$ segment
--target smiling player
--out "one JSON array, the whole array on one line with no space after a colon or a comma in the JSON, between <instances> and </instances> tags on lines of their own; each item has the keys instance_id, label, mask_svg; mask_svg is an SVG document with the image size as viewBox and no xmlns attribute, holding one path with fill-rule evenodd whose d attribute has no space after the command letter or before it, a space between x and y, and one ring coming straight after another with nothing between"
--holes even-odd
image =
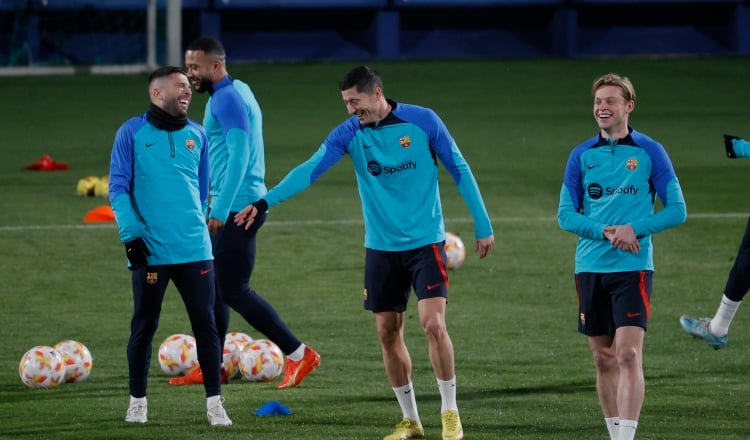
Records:
<instances>
[{"instance_id":1,"label":"smiling player","mask_svg":"<svg viewBox=\"0 0 750 440\"><path fill-rule=\"evenodd\" d=\"M475 248L483 259L495 246L492 227L474 176L450 133L435 112L423 107L401 103L385 98L381 76L367 65L350 70L339 83L342 98L350 117L331 131L317 151L305 162L295 168L261 199L238 213L234 221L248 227L269 208L306 189L345 155L349 155L353 163L364 215L365 245L364 307L374 314L386 372L402 410L403 418L386 440L401 440L423 437L424 433L418 413L411 378L412 364L404 339L404 316L411 289L415 289L419 318L428 340L430 359L441 396L441 412L444 440L463 440L463 431L456 402L456 384L453 346L447 331L445 316L448 292L444 246L445 233L438 187L438 159L453 178L472 215L475 226Z\"/></svg>"},{"instance_id":2,"label":"smiling player","mask_svg":"<svg viewBox=\"0 0 750 440\"><path fill-rule=\"evenodd\" d=\"M598 134L575 147L568 158L559 200L558 219L560 227L579 236L575 260L575 280L578 297L578 331L587 335L595 366L598 397L612 440L630 440L634 438L645 392L642 362L642 349L650 311L651 282L654 268L651 235L683 223L686 218L686 207L680 185L670 160L662 145L629 126L628 119L635 106L635 91L629 79L616 74L607 74L595 80L592 89L594 99L593 114L599 128ZM656 195L663 202L664 208L654 214L654 203Z\"/></svg>"}]
</instances>

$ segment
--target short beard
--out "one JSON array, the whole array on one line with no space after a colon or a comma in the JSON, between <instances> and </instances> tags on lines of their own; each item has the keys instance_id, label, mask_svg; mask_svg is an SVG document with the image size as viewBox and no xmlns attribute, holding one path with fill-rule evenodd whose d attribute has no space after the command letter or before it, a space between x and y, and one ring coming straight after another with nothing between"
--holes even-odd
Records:
<instances>
[{"instance_id":1,"label":"short beard","mask_svg":"<svg viewBox=\"0 0 750 440\"><path fill-rule=\"evenodd\" d=\"M213 83L212 81L208 79L202 78L199 83L199 87L195 89L198 93L203 93L207 91L212 91L213 87Z\"/></svg>"}]
</instances>

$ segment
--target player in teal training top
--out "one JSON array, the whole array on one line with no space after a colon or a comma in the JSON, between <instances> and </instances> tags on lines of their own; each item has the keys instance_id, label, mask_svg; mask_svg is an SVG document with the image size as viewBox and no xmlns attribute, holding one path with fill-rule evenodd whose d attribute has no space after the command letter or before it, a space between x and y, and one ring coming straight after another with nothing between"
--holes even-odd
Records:
<instances>
[{"instance_id":1,"label":"player in teal training top","mask_svg":"<svg viewBox=\"0 0 750 440\"><path fill-rule=\"evenodd\" d=\"M251 278L256 261L257 235L265 220L263 215L248 231L231 221L241 208L266 194L264 146L261 109L251 89L245 82L232 78L227 71L225 50L221 42L212 37L200 37L188 45L185 55L188 76L195 90L200 93L207 91L210 95L205 108L204 123L209 141L210 177L210 203L207 214L215 265L217 301L215 307L216 322L222 345L229 327L230 307L240 315L255 329L280 347L286 356L283 377L277 388L297 387L321 362L319 354L311 347L301 342L282 320L277 310L251 286ZM202 383L202 369L198 368L186 376L171 378L170 384L178 385ZM227 369L222 369L222 381L228 380Z\"/></svg>"},{"instance_id":2,"label":"player in teal training top","mask_svg":"<svg viewBox=\"0 0 750 440\"><path fill-rule=\"evenodd\" d=\"M317 151L306 161L295 168L263 198L239 212L234 220L248 227L268 209L306 189L345 155L349 155L353 163L364 216L366 257L364 288L364 307L374 313L386 371L403 413L403 419L386 439L407 439L424 435L417 409L411 378L412 363L403 338L404 313L412 287L417 297L420 320L428 339L430 358L440 391L444 439L463 439L463 432L456 402L456 385L453 348L445 323L448 283L444 248L445 232L438 185L438 160L442 163L453 178L472 215L475 227L475 247L482 259L492 250L494 243L492 226L475 179L455 141L438 115L428 108L396 102L385 98L382 79L371 67L360 66L347 73L339 84L342 96L350 117L331 131Z\"/></svg>"},{"instance_id":3,"label":"player in teal training top","mask_svg":"<svg viewBox=\"0 0 750 440\"><path fill-rule=\"evenodd\" d=\"M126 417L126 422L147 423L146 387L154 334L157 329L162 303L169 281L173 281L184 302L197 344L197 354L201 365L207 365L205 387L207 399L207 415L211 425L231 425L221 402L220 366L222 351L213 314L215 295L213 265L209 235L203 215L208 193L208 162L206 133L200 125L186 117L192 95L187 76L178 67L161 67L149 76L150 107L146 113L128 120L117 130L111 155L109 195L131 270L134 306L127 352L131 401Z\"/></svg>"},{"instance_id":4,"label":"player in teal training top","mask_svg":"<svg viewBox=\"0 0 750 440\"><path fill-rule=\"evenodd\" d=\"M744 235L739 247L732 267L727 278L724 291L715 314L713 318L707 317L697 318L686 315L680 316L680 322L684 331L693 336L702 339L710 346L717 350L727 345L729 328L742 301L750 289L750 219L748 219ZM750 158L750 142L736 136L724 134L724 144L727 156L731 159L740 158Z\"/></svg>"},{"instance_id":5,"label":"player in teal training top","mask_svg":"<svg viewBox=\"0 0 750 440\"><path fill-rule=\"evenodd\" d=\"M683 223L686 218L686 206L679 182L670 160L662 145L628 125L628 119L635 106L635 91L629 79L615 74L608 74L594 80L592 91L594 98L593 113L600 130L598 134L574 148L568 159L559 200L558 219L560 227L579 236L575 259L575 278L579 304L578 329L588 337L595 365L599 400L612 440L633 440L645 392L642 364L643 343L650 312L651 281L654 268L651 235ZM657 195L664 207L655 214L654 205Z\"/></svg>"}]
</instances>

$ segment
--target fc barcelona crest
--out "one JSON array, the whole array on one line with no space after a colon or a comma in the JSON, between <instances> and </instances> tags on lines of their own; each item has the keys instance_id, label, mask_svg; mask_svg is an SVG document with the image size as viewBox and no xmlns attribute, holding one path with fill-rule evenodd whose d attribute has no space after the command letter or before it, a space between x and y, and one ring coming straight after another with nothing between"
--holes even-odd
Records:
<instances>
[{"instance_id":1,"label":"fc barcelona crest","mask_svg":"<svg viewBox=\"0 0 750 440\"><path fill-rule=\"evenodd\" d=\"M405 137L401 137L399 141L402 148L409 148L411 145L411 140L409 136L403 136Z\"/></svg>"},{"instance_id":2,"label":"fc barcelona crest","mask_svg":"<svg viewBox=\"0 0 750 440\"><path fill-rule=\"evenodd\" d=\"M158 279L158 272L147 272L146 277L146 281L148 284L153 285L157 283Z\"/></svg>"},{"instance_id":3,"label":"fc barcelona crest","mask_svg":"<svg viewBox=\"0 0 750 440\"><path fill-rule=\"evenodd\" d=\"M636 159L628 159L626 163L626 168L630 171L634 171L638 166L638 160Z\"/></svg>"},{"instance_id":4,"label":"fc barcelona crest","mask_svg":"<svg viewBox=\"0 0 750 440\"><path fill-rule=\"evenodd\" d=\"M194 149L196 145L194 140L192 139L187 139L186 142L186 148L191 151L194 150Z\"/></svg>"}]
</instances>

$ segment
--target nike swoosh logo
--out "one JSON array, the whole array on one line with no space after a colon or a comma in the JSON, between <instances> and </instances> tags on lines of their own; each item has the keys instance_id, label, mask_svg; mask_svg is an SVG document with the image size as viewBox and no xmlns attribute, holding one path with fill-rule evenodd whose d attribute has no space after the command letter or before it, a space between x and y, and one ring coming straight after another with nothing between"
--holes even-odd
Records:
<instances>
[{"instance_id":1,"label":"nike swoosh logo","mask_svg":"<svg viewBox=\"0 0 750 440\"><path fill-rule=\"evenodd\" d=\"M145 145L147 148L152 146L156 144L156 142L152 143L146 143Z\"/></svg>"},{"instance_id":2,"label":"nike swoosh logo","mask_svg":"<svg viewBox=\"0 0 750 440\"><path fill-rule=\"evenodd\" d=\"M364 144L363 149L368 149L374 147L371 145L365 145Z\"/></svg>"},{"instance_id":3,"label":"nike swoosh logo","mask_svg":"<svg viewBox=\"0 0 750 440\"><path fill-rule=\"evenodd\" d=\"M200 275L205 275L210 272L210 269L201 269L200 271Z\"/></svg>"},{"instance_id":4,"label":"nike swoosh logo","mask_svg":"<svg viewBox=\"0 0 750 440\"><path fill-rule=\"evenodd\" d=\"M589 165L588 164L587 169L592 169L602 166L600 165Z\"/></svg>"},{"instance_id":5,"label":"nike swoosh logo","mask_svg":"<svg viewBox=\"0 0 750 440\"><path fill-rule=\"evenodd\" d=\"M629 312L626 314L627 318L632 318L636 317L640 315L640 313L635 313Z\"/></svg>"},{"instance_id":6,"label":"nike swoosh logo","mask_svg":"<svg viewBox=\"0 0 750 440\"><path fill-rule=\"evenodd\" d=\"M439 283L435 284L427 285L427 290L432 290L440 286L441 284L442 283Z\"/></svg>"}]
</instances>

